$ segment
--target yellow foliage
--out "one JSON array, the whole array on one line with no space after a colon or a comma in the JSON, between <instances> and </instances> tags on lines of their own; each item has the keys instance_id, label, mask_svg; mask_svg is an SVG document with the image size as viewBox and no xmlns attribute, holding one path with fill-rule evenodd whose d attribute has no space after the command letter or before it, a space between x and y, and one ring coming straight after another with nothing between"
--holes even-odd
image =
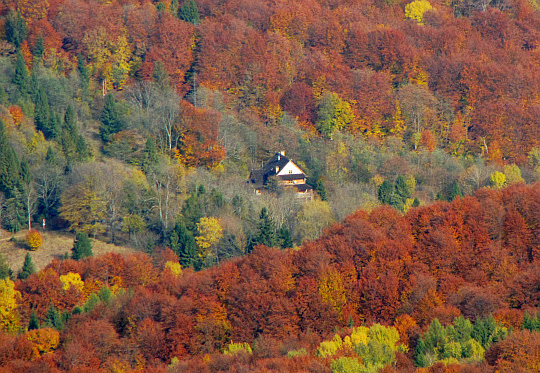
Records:
<instances>
[{"instance_id":1,"label":"yellow foliage","mask_svg":"<svg viewBox=\"0 0 540 373\"><path fill-rule=\"evenodd\" d=\"M64 290L68 290L73 287L74 287L81 292L82 292L85 285L84 281L83 281L78 273L70 272L66 275L64 275L60 276L60 281L62 282L63 286L62 286Z\"/></svg>"},{"instance_id":2,"label":"yellow foliage","mask_svg":"<svg viewBox=\"0 0 540 373\"><path fill-rule=\"evenodd\" d=\"M237 343L231 342L226 348L224 351L224 354L234 354L238 353L242 351L246 353L251 355L252 354L252 350L251 346L247 343L246 342L242 343Z\"/></svg>"},{"instance_id":3,"label":"yellow foliage","mask_svg":"<svg viewBox=\"0 0 540 373\"><path fill-rule=\"evenodd\" d=\"M362 326L361 326L357 328L354 328L352 333L351 334L351 341L355 347L356 344L357 345L362 344L367 345L369 339L368 336L369 332L369 328Z\"/></svg>"},{"instance_id":4,"label":"yellow foliage","mask_svg":"<svg viewBox=\"0 0 540 373\"><path fill-rule=\"evenodd\" d=\"M197 225L197 229L199 234L196 238L197 244L200 250L199 255L204 258L209 254L211 249L213 245L219 241L223 235L223 230L219 220L213 217L209 218L203 217Z\"/></svg>"},{"instance_id":5,"label":"yellow foliage","mask_svg":"<svg viewBox=\"0 0 540 373\"><path fill-rule=\"evenodd\" d=\"M43 328L30 331L26 332L26 339L32 343L32 347L35 359L43 354L48 353L54 351L58 347L59 343L59 332L54 329L50 328Z\"/></svg>"},{"instance_id":6,"label":"yellow foliage","mask_svg":"<svg viewBox=\"0 0 540 373\"><path fill-rule=\"evenodd\" d=\"M405 16L410 19L416 20L419 24L423 25L423 16L426 11L433 9L432 5L426 0L415 0L405 6Z\"/></svg>"},{"instance_id":7,"label":"yellow foliage","mask_svg":"<svg viewBox=\"0 0 540 373\"><path fill-rule=\"evenodd\" d=\"M165 264L165 270L167 270L167 269L176 277L180 276L182 273L182 269L180 263L176 262L168 261Z\"/></svg>"},{"instance_id":8,"label":"yellow foliage","mask_svg":"<svg viewBox=\"0 0 540 373\"><path fill-rule=\"evenodd\" d=\"M21 297L20 292L14 289L14 282L9 279L2 279L0 282L0 328L9 333L13 333L18 330L20 321L19 316L16 310L18 306L17 302Z\"/></svg>"},{"instance_id":9,"label":"yellow foliage","mask_svg":"<svg viewBox=\"0 0 540 373\"><path fill-rule=\"evenodd\" d=\"M506 183L506 177L504 173L497 171L496 171L490 175L490 180L493 186L498 189L502 188Z\"/></svg>"},{"instance_id":10,"label":"yellow foliage","mask_svg":"<svg viewBox=\"0 0 540 373\"><path fill-rule=\"evenodd\" d=\"M26 242L28 247L33 251L37 250L42 245L43 241L42 235L37 231L35 230L30 230L26 236Z\"/></svg>"},{"instance_id":11,"label":"yellow foliage","mask_svg":"<svg viewBox=\"0 0 540 373\"><path fill-rule=\"evenodd\" d=\"M342 307L346 304L347 300L345 293L345 289L342 278L339 273L335 268L332 268L318 278L318 287L319 293L324 301L330 303L335 310L339 312L341 311Z\"/></svg>"},{"instance_id":12,"label":"yellow foliage","mask_svg":"<svg viewBox=\"0 0 540 373\"><path fill-rule=\"evenodd\" d=\"M332 340L330 341L325 341L321 342L321 343L317 349L317 356L324 358L326 357L335 355L343 346L343 342L340 336L336 334Z\"/></svg>"}]
</instances>

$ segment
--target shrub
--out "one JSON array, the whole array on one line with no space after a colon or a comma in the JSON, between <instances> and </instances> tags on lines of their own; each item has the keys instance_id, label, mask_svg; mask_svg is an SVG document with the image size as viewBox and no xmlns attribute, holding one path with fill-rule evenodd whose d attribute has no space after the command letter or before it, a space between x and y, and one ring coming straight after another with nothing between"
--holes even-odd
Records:
<instances>
[{"instance_id":1,"label":"shrub","mask_svg":"<svg viewBox=\"0 0 540 373\"><path fill-rule=\"evenodd\" d=\"M25 240L27 245L30 250L34 251L41 247L41 246L43 242L43 237L38 231L31 229L26 236Z\"/></svg>"}]
</instances>

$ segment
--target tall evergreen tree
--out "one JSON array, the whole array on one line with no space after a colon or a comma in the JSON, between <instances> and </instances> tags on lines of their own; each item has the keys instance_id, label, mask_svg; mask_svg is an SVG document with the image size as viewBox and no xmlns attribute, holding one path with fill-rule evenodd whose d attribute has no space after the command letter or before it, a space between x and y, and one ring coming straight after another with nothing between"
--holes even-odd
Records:
<instances>
[{"instance_id":1,"label":"tall evergreen tree","mask_svg":"<svg viewBox=\"0 0 540 373\"><path fill-rule=\"evenodd\" d=\"M13 197L15 189L19 184L20 178L20 165L18 157L9 141L6 128L2 120L0 120L0 192L5 193L6 197L9 198Z\"/></svg>"},{"instance_id":2,"label":"tall evergreen tree","mask_svg":"<svg viewBox=\"0 0 540 373\"><path fill-rule=\"evenodd\" d=\"M25 257L24 263L22 268L17 277L20 279L24 279L28 278L31 274L35 273L35 267L33 263L32 259L29 253L27 253Z\"/></svg>"},{"instance_id":3,"label":"tall evergreen tree","mask_svg":"<svg viewBox=\"0 0 540 373\"><path fill-rule=\"evenodd\" d=\"M40 324L35 309L33 309L31 314L30 316L28 328L29 332L31 330L36 330L40 328Z\"/></svg>"},{"instance_id":4,"label":"tall evergreen tree","mask_svg":"<svg viewBox=\"0 0 540 373\"><path fill-rule=\"evenodd\" d=\"M457 197L463 197L463 194L460 186L458 181L456 180L455 179L451 186L450 197L450 201L454 200Z\"/></svg>"},{"instance_id":5,"label":"tall evergreen tree","mask_svg":"<svg viewBox=\"0 0 540 373\"><path fill-rule=\"evenodd\" d=\"M409 187L408 186L404 177L400 175L400 176L397 177L395 185L395 191L398 197L401 201L404 205L406 201L406 200L411 197L411 192Z\"/></svg>"},{"instance_id":6,"label":"tall evergreen tree","mask_svg":"<svg viewBox=\"0 0 540 373\"><path fill-rule=\"evenodd\" d=\"M276 228L275 223L269 214L266 207L263 207L261 211L259 220L257 237L256 235L255 240L255 244L261 244L265 245L269 247L273 247L277 246L277 239Z\"/></svg>"},{"instance_id":7,"label":"tall evergreen tree","mask_svg":"<svg viewBox=\"0 0 540 373\"><path fill-rule=\"evenodd\" d=\"M87 257L93 256L92 248L90 240L88 236L85 232L79 232L76 234L76 238L74 242L74 246L72 249L72 259L78 260L83 259Z\"/></svg>"},{"instance_id":8,"label":"tall evergreen tree","mask_svg":"<svg viewBox=\"0 0 540 373\"><path fill-rule=\"evenodd\" d=\"M421 336L419 338L417 342L414 354L414 361L416 366L421 367L425 367L426 363L425 364L425 359L426 349L425 344Z\"/></svg>"},{"instance_id":9,"label":"tall evergreen tree","mask_svg":"<svg viewBox=\"0 0 540 373\"><path fill-rule=\"evenodd\" d=\"M19 12L12 9L7 15L5 21L5 35L8 42L12 44L18 49L27 37L27 27L26 22Z\"/></svg>"},{"instance_id":10,"label":"tall evergreen tree","mask_svg":"<svg viewBox=\"0 0 540 373\"><path fill-rule=\"evenodd\" d=\"M195 267L197 260L197 251L196 242L192 234L186 227L185 223L181 221L176 224L174 229L173 229L169 238L170 240L171 248L179 257L180 264L184 267Z\"/></svg>"},{"instance_id":11,"label":"tall evergreen tree","mask_svg":"<svg viewBox=\"0 0 540 373\"><path fill-rule=\"evenodd\" d=\"M178 14L179 19L183 20L183 21L192 23L197 26L200 22L200 19L198 7L193 0L186 1L180 6Z\"/></svg>"},{"instance_id":12,"label":"tall evergreen tree","mask_svg":"<svg viewBox=\"0 0 540 373\"><path fill-rule=\"evenodd\" d=\"M60 331L64 326L61 313L51 304L50 305L45 317L44 322L48 327L54 328Z\"/></svg>"},{"instance_id":13,"label":"tall evergreen tree","mask_svg":"<svg viewBox=\"0 0 540 373\"><path fill-rule=\"evenodd\" d=\"M10 278L12 273L12 271L6 259L0 254L0 280L3 279Z\"/></svg>"},{"instance_id":14,"label":"tall evergreen tree","mask_svg":"<svg viewBox=\"0 0 540 373\"><path fill-rule=\"evenodd\" d=\"M121 116L119 108L117 103L112 94L109 93L105 98L105 102L100 118L101 124L100 129L100 133L101 139L105 142L109 142L112 136L113 135L119 132L123 129L123 125Z\"/></svg>"},{"instance_id":15,"label":"tall evergreen tree","mask_svg":"<svg viewBox=\"0 0 540 373\"><path fill-rule=\"evenodd\" d=\"M44 42L42 34L40 33L37 38L33 49L32 50L32 54L36 57L40 58L43 56L44 50Z\"/></svg>"},{"instance_id":16,"label":"tall evergreen tree","mask_svg":"<svg viewBox=\"0 0 540 373\"><path fill-rule=\"evenodd\" d=\"M57 133L57 125L56 118L51 114L48 99L45 90L40 86L37 91L35 99L35 111L34 120L36 129L42 132L46 139L51 139L56 137Z\"/></svg>"},{"instance_id":17,"label":"tall evergreen tree","mask_svg":"<svg viewBox=\"0 0 540 373\"><path fill-rule=\"evenodd\" d=\"M20 93L24 96L31 92L31 81L27 66L21 51L19 50L17 54L15 66L15 73L13 78L13 82L19 89Z\"/></svg>"},{"instance_id":18,"label":"tall evergreen tree","mask_svg":"<svg viewBox=\"0 0 540 373\"><path fill-rule=\"evenodd\" d=\"M380 186L378 192L378 198L381 203L385 204L389 204L392 202L394 191L394 189L391 183L386 180L384 180L382 184Z\"/></svg>"},{"instance_id":19,"label":"tall evergreen tree","mask_svg":"<svg viewBox=\"0 0 540 373\"><path fill-rule=\"evenodd\" d=\"M289 230L286 225L282 225L278 232L278 240L280 247L284 249L293 247L293 241Z\"/></svg>"},{"instance_id":20,"label":"tall evergreen tree","mask_svg":"<svg viewBox=\"0 0 540 373\"><path fill-rule=\"evenodd\" d=\"M81 86L84 92L88 89L89 83L89 73L84 58L81 54L77 55L78 66L78 70L81 81Z\"/></svg>"},{"instance_id":21,"label":"tall evergreen tree","mask_svg":"<svg viewBox=\"0 0 540 373\"><path fill-rule=\"evenodd\" d=\"M152 137L149 137L146 142L145 147L142 163L142 169L145 173L149 171L151 167L158 163L158 157L157 148L155 143Z\"/></svg>"}]
</instances>

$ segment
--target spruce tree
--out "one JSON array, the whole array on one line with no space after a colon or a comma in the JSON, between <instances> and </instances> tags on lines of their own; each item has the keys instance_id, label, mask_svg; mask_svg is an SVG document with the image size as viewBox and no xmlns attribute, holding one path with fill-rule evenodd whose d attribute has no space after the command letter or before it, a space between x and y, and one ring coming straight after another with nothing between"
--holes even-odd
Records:
<instances>
[{"instance_id":1,"label":"spruce tree","mask_svg":"<svg viewBox=\"0 0 540 373\"><path fill-rule=\"evenodd\" d=\"M18 49L27 37L27 27L26 22L19 12L12 9L7 15L5 21L5 35L8 42L12 44Z\"/></svg>"},{"instance_id":2,"label":"spruce tree","mask_svg":"<svg viewBox=\"0 0 540 373\"><path fill-rule=\"evenodd\" d=\"M404 177L400 175L400 176L397 177L395 185L395 191L398 197L399 197L403 204L405 204L406 200L411 197L411 193L409 188Z\"/></svg>"},{"instance_id":3,"label":"spruce tree","mask_svg":"<svg viewBox=\"0 0 540 373\"><path fill-rule=\"evenodd\" d=\"M282 225L278 232L278 241L281 248L289 248L293 247L293 242L289 229L284 225Z\"/></svg>"},{"instance_id":4,"label":"spruce tree","mask_svg":"<svg viewBox=\"0 0 540 373\"><path fill-rule=\"evenodd\" d=\"M380 185L378 192L378 198L381 203L385 204L389 204L392 202L394 191L394 189L391 183L386 180Z\"/></svg>"},{"instance_id":5,"label":"spruce tree","mask_svg":"<svg viewBox=\"0 0 540 373\"><path fill-rule=\"evenodd\" d=\"M318 179L316 185L316 191L319 195L322 201L327 201L327 192L325 184L323 180L322 179Z\"/></svg>"},{"instance_id":6,"label":"spruce tree","mask_svg":"<svg viewBox=\"0 0 540 373\"><path fill-rule=\"evenodd\" d=\"M76 239L74 242L74 246L72 249L72 259L77 260L83 259L87 257L93 256L92 248L91 243L88 236L85 232L78 232L76 235Z\"/></svg>"},{"instance_id":7,"label":"spruce tree","mask_svg":"<svg viewBox=\"0 0 540 373\"><path fill-rule=\"evenodd\" d=\"M192 234L186 227L185 223L183 221L179 221L175 226L170 236L171 248L179 257L179 261L182 267L195 267L197 258L197 253L196 242Z\"/></svg>"},{"instance_id":8,"label":"spruce tree","mask_svg":"<svg viewBox=\"0 0 540 373\"><path fill-rule=\"evenodd\" d=\"M454 200L457 197L463 197L462 191L459 184L457 180L455 180L452 184L450 194L450 201Z\"/></svg>"},{"instance_id":9,"label":"spruce tree","mask_svg":"<svg viewBox=\"0 0 540 373\"><path fill-rule=\"evenodd\" d=\"M35 309L33 309L31 314L30 316L28 328L29 332L31 330L36 330L40 328L40 324Z\"/></svg>"},{"instance_id":10,"label":"spruce tree","mask_svg":"<svg viewBox=\"0 0 540 373\"><path fill-rule=\"evenodd\" d=\"M44 42L42 34L40 33L37 38L36 41L34 48L32 50L32 54L36 57L40 58L43 56L44 50Z\"/></svg>"},{"instance_id":11,"label":"spruce tree","mask_svg":"<svg viewBox=\"0 0 540 373\"><path fill-rule=\"evenodd\" d=\"M12 273L12 271L6 259L0 254L0 280L3 279L10 278Z\"/></svg>"},{"instance_id":12,"label":"spruce tree","mask_svg":"<svg viewBox=\"0 0 540 373\"><path fill-rule=\"evenodd\" d=\"M20 164L17 156L9 141L6 128L2 120L0 120L0 192L5 193L6 197L9 198L13 197L15 189L19 185L20 175Z\"/></svg>"},{"instance_id":13,"label":"spruce tree","mask_svg":"<svg viewBox=\"0 0 540 373\"><path fill-rule=\"evenodd\" d=\"M425 367L426 363L425 362L426 347L422 337L419 337L419 338L417 342L414 354L414 361L416 366L421 367Z\"/></svg>"},{"instance_id":14,"label":"spruce tree","mask_svg":"<svg viewBox=\"0 0 540 373\"><path fill-rule=\"evenodd\" d=\"M150 169L150 168L158 163L158 155L156 145L152 137L149 137L146 142L143 157L142 164L142 168L143 172L147 173Z\"/></svg>"},{"instance_id":15,"label":"spruce tree","mask_svg":"<svg viewBox=\"0 0 540 373\"><path fill-rule=\"evenodd\" d=\"M81 81L81 87L83 91L87 91L89 84L89 73L84 58L81 54L78 54L77 58L78 62L78 70Z\"/></svg>"},{"instance_id":16,"label":"spruce tree","mask_svg":"<svg viewBox=\"0 0 540 373\"><path fill-rule=\"evenodd\" d=\"M22 268L17 277L22 280L28 278L31 274L35 273L35 267L33 263L32 259L29 253L27 253L25 257L24 263Z\"/></svg>"},{"instance_id":17,"label":"spruce tree","mask_svg":"<svg viewBox=\"0 0 540 373\"><path fill-rule=\"evenodd\" d=\"M200 19L198 7L193 0L185 1L179 9L178 18L186 22L192 23L197 26L200 22Z\"/></svg>"},{"instance_id":18,"label":"spruce tree","mask_svg":"<svg viewBox=\"0 0 540 373\"><path fill-rule=\"evenodd\" d=\"M63 322L61 313L51 304L50 305L44 320L44 324L59 331L64 328L64 324Z\"/></svg>"},{"instance_id":19,"label":"spruce tree","mask_svg":"<svg viewBox=\"0 0 540 373\"><path fill-rule=\"evenodd\" d=\"M19 89L20 93L24 96L31 92L31 81L27 66L21 51L19 50L17 53L15 68L15 73L13 78L13 82Z\"/></svg>"},{"instance_id":20,"label":"spruce tree","mask_svg":"<svg viewBox=\"0 0 540 373\"><path fill-rule=\"evenodd\" d=\"M112 94L109 93L105 98L105 102L100 118L101 123L100 130L100 134L101 138L105 143L110 141L112 136L113 135L119 132L123 129L123 125L119 108Z\"/></svg>"},{"instance_id":21,"label":"spruce tree","mask_svg":"<svg viewBox=\"0 0 540 373\"><path fill-rule=\"evenodd\" d=\"M35 112L34 119L35 125L37 130L42 132L46 139L51 139L55 137L56 133L56 129L54 128L56 124L55 120L54 115L51 115L50 108L45 90L40 86L37 91L35 99Z\"/></svg>"},{"instance_id":22,"label":"spruce tree","mask_svg":"<svg viewBox=\"0 0 540 373\"><path fill-rule=\"evenodd\" d=\"M257 237L256 235L255 240L255 244L261 244L265 245L269 247L275 247L277 244L277 237L275 224L273 220L269 215L266 207L263 207L260 214Z\"/></svg>"}]
</instances>

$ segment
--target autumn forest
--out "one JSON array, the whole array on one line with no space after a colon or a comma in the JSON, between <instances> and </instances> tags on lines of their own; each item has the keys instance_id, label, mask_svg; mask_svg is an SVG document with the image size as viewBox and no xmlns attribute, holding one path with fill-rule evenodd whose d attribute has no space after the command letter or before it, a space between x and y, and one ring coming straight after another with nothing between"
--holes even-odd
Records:
<instances>
[{"instance_id":1,"label":"autumn forest","mask_svg":"<svg viewBox=\"0 0 540 373\"><path fill-rule=\"evenodd\" d=\"M0 372L310 372L315 373L390 372L540 372L540 3L536 0L181 0L1 0L0 11ZM314 200L305 200L275 178L266 179L259 195L247 182L250 172L266 163L277 152L287 156L305 172ZM49 250L54 234L69 238L70 249L38 263L36 254ZM122 248L124 253L93 254L100 243Z\"/></svg>"}]
</instances>

